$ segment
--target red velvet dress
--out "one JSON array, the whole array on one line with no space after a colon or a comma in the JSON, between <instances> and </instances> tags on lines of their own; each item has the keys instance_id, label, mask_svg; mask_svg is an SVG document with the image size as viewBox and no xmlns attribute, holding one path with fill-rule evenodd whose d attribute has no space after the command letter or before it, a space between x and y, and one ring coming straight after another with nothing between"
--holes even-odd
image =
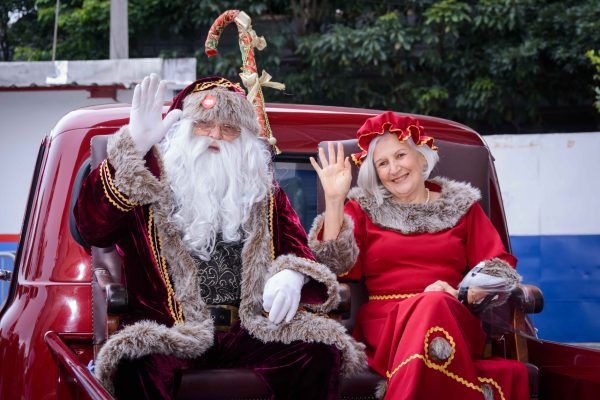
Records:
<instances>
[{"instance_id":1,"label":"red velvet dress","mask_svg":"<svg viewBox=\"0 0 600 400\"><path fill-rule=\"evenodd\" d=\"M345 212L354 222L354 237L359 250L358 258L353 268L341 278L355 280L364 278L370 300L362 306L358 314L354 337L367 345L367 353L370 367L388 380L387 399L483 399L483 389L493 389L494 399L528 399L528 382L526 366L518 361L501 359L481 360L485 339L480 320L453 296L444 292L423 292L424 288L437 280L443 280L456 288L466 271L482 261L499 258L514 266L516 261L505 249L497 232L477 202L473 203L454 227L435 232L407 234L375 225L356 200L350 200L345 207ZM432 339L439 336L444 338L452 345L452 352L448 360L434 361L427 352Z\"/></svg>"}]
</instances>

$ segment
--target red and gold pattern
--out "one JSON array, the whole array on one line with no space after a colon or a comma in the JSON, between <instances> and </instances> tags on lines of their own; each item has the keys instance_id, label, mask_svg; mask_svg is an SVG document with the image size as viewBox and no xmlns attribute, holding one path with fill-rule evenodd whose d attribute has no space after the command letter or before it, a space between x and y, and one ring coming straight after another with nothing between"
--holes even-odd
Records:
<instances>
[{"instance_id":1,"label":"red and gold pattern","mask_svg":"<svg viewBox=\"0 0 600 400\"><path fill-rule=\"evenodd\" d=\"M238 92L245 95L244 91L238 83L234 83L224 78L222 78L215 80L207 80L196 84L191 93L212 89L210 88L218 87L225 88L232 91Z\"/></svg>"},{"instance_id":2,"label":"red and gold pattern","mask_svg":"<svg viewBox=\"0 0 600 400\"><path fill-rule=\"evenodd\" d=\"M445 375L451 379L475 391L483 393L482 387L476 383L470 382L461 376L453 372L448 369L453 359L456 352L456 343L450 334L443 328L439 326L434 326L427 331L425 335L423 354L416 353L407 358L402 362L392 371L387 371L386 374L388 381L391 380L398 371L412 361L418 359L422 361L426 367L437 371ZM430 336L436 332L441 332L451 347L451 354L445 362L441 365L430 359L429 354L429 350ZM500 385L493 378L477 377L479 382L489 384L493 386L498 394L501 400L507 400Z\"/></svg>"},{"instance_id":3,"label":"red and gold pattern","mask_svg":"<svg viewBox=\"0 0 600 400\"><path fill-rule=\"evenodd\" d=\"M374 138L388 132L396 134L400 142L404 142L410 137L417 146L427 145L433 150L437 150L437 146L434 145L434 138L426 135L425 131L418 120L409 116L401 116L389 111L374 117L367 119L357 132L358 145L362 151L351 155L352 159L357 166L361 165L368 152L369 145Z\"/></svg>"},{"instance_id":4,"label":"red and gold pattern","mask_svg":"<svg viewBox=\"0 0 600 400\"><path fill-rule=\"evenodd\" d=\"M149 241L155 263L167 291L169 313L175 324L180 324L184 322L183 310L180 304L175 297L175 294L167 268L167 263L164 257L161 253L162 247L162 241L154 223L153 213L152 208L149 208L148 223L148 233Z\"/></svg>"},{"instance_id":5,"label":"red and gold pattern","mask_svg":"<svg viewBox=\"0 0 600 400\"><path fill-rule=\"evenodd\" d=\"M273 147L276 154L280 153L279 149L275 146L276 141L273 135L265 109L264 98L261 87L262 86L272 87L280 90L284 88L284 85L274 82L270 82L270 75L263 71L262 76L258 77L256 63L254 55L254 48L261 50L266 46L266 42L263 37L258 37L252 28L250 17L242 11L236 10L228 10L221 14L214 22L209 31L205 44L205 52L209 58L218 54L217 48L220 37L225 27L234 21L238 29L239 39L239 43L242 59L242 64L240 77L249 91L248 96L248 100L252 102L256 109L261 130L260 136L266 139Z\"/></svg>"},{"instance_id":6,"label":"red and gold pattern","mask_svg":"<svg viewBox=\"0 0 600 400\"><path fill-rule=\"evenodd\" d=\"M106 158L101 164L100 169L100 176L104 193L109 202L115 207L119 210L123 212L127 212L134 208L137 204L131 201L123 194L118 190L114 184Z\"/></svg>"}]
</instances>

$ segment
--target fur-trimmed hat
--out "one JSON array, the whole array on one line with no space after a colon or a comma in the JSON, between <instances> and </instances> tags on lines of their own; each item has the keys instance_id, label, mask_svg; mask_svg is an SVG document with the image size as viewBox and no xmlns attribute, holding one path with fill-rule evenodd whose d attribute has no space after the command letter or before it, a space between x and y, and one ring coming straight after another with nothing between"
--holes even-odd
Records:
<instances>
[{"instance_id":1,"label":"fur-trimmed hat","mask_svg":"<svg viewBox=\"0 0 600 400\"><path fill-rule=\"evenodd\" d=\"M246 94L239 84L230 81L222 77L215 76L200 79L194 82L179 93L173 100L169 112L173 109L179 109L183 110L182 118L187 118L197 121L215 121L246 129L253 134L258 135L260 131L260 127L254 106L246 98Z\"/></svg>"}]
</instances>

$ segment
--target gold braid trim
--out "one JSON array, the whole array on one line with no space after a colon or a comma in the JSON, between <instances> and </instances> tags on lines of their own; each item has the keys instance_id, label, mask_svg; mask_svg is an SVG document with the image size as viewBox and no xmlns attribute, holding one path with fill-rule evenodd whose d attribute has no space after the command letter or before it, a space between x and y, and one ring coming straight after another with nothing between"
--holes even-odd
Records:
<instances>
[{"instance_id":1,"label":"gold braid trim","mask_svg":"<svg viewBox=\"0 0 600 400\"><path fill-rule=\"evenodd\" d=\"M166 261L162 255L159 257L157 250L157 244L161 245L163 244L159 236L157 241L157 235L153 221L153 209L149 207L148 228L149 240L153 256L168 294L168 307L175 324L183 323L181 307L175 299L174 292L171 284L166 266Z\"/></svg>"},{"instance_id":2,"label":"gold braid trim","mask_svg":"<svg viewBox=\"0 0 600 400\"><path fill-rule=\"evenodd\" d=\"M171 288L172 295L177 316L175 323L183 323L184 321L182 306L176 298L175 298L173 289ZM165 257L160 253L161 266L167 279L168 286L171 287L171 284L168 276L167 269L167 263ZM158 235L158 241L160 249L164 248L162 244L162 239L160 235Z\"/></svg>"},{"instance_id":3,"label":"gold braid trim","mask_svg":"<svg viewBox=\"0 0 600 400\"><path fill-rule=\"evenodd\" d=\"M108 165L108 161L106 158L101 165L101 170L103 178L103 186L105 180L109 187L105 187L105 194L107 188L110 193L112 200L118 202L123 208L130 209L138 205L134 202L132 202L119 191L114 184Z\"/></svg>"},{"instance_id":4,"label":"gold braid trim","mask_svg":"<svg viewBox=\"0 0 600 400\"><path fill-rule=\"evenodd\" d=\"M370 295L367 300L382 300L397 299L401 299L410 298L418 295L418 293L413 293L409 294L400 294L380 295ZM348 275L348 271L347 273L338 276Z\"/></svg>"},{"instance_id":5,"label":"gold braid trim","mask_svg":"<svg viewBox=\"0 0 600 400\"><path fill-rule=\"evenodd\" d=\"M451 354L448 359L441 367L441 368L445 369L449 366L453 359L455 354L456 349L456 345L454 340L450 334L444 329L438 326L430 328L427 332L425 336L424 343L424 353L427 361L433 364L438 365L433 362L429 359L429 336L434 332L442 332L448 341L451 345L452 349Z\"/></svg>"},{"instance_id":6,"label":"gold braid trim","mask_svg":"<svg viewBox=\"0 0 600 400\"><path fill-rule=\"evenodd\" d=\"M452 379L476 391L483 393L482 387L476 384L472 383L452 372L447 370L447 368L453 359L455 352L455 342L446 330L436 325L428 330L425 336L424 352L425 356L421 354L413 354L403 361L392 371L387 371L386 376L389 382L398 371L400 368L406 365L412 360L419 359L424 363L426 367L433 369L442 373ZM452 347L452 352L447 362L442 365L437 364L428 359L428 339L431 333L436 332L437 331L443 333L449 341ZM506 399L499 384L490 378L486 378L478 377L479 382L492 384L498 391L502 400Z\"/></svg>"},{"instance_id":7,"label":"gold braid trim","mask_svg":"<svg viewBox=\"0 0 600 400\"><path fill-rule=\"evenodd\" d=\"M110 203L120 211L127 212L133 208L122 203L116 196L112 195L112 191L109 193L109 182L105 172L104 166L106 162L105 159L101 165L100 172L100 179L102 183L102 186L105 196Z\"/></svg>"},{"instance_id":8,"label":"gold braid trim","mask_svg":"<svg viewBox=\"0 0 600 400\"><path fill-rule=\"evenodd\" d=\"M222 78L217 81L213 81L201 83L196 84L192 92L193 93L210 89L214 87L233 88L237 89L237 91L243 91L239 83L233 83L224 78Z\"/></svg>"},{"instance_id":9,"label":"gold braid trim","mask_svg":"<svg viewBox=\"0 0 600 400\"><path fill-rule=\"evenodd\" d=\"M274 241L273 228L274 220L273 222L274 216L274 198L272 190L270 193L269 202L269 216L270 242L271 254L272 260L275 260L275 254Z\"/></svg>"},{"instance_id":10,"label":"gold braid trim","mask_svg":"<svg viewBox=\"0 0 600 400\"><path fill-rule=\"evenodd\" d=\"M501 400L505 400L505 397L501 387L496 381L491 378L488 378L478 377L478 380L483 383L488 383L494 386L500 395L501 399Z\"/></svg>"}]
</instances>

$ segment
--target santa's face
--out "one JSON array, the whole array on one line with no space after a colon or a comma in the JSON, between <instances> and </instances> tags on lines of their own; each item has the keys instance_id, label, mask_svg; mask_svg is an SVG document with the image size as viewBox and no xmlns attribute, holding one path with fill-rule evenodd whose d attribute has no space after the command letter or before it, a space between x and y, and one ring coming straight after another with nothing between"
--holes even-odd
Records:
<instances>
[{"instance_id":1,"label":"santa's face","mask_svg":"<svg viewBox=\"0 0 600 400\"><path fill-rule=\"evenodd\" d=\"M240 129L236 136L236 129L223 123L204 122L200 125L190 120L182 120L176 128L168 133L162 146L165 168L175 202L175 207L171 215L171 220L179 229L185 244L191 253L205 259L209 258L219 234L225 242L240 241L243 237L243 225L247 220L253 205L265 197L270 187L271 177L268 167L270 155L264 143L255 136Z\"/></svg>"}]
</instances>

